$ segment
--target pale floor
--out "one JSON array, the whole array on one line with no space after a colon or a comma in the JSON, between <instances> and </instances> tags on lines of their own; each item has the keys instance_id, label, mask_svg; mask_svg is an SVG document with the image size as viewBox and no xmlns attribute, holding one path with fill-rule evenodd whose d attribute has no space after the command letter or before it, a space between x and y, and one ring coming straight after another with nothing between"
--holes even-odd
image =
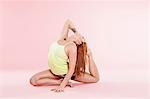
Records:
<instances>
[{"instance_id":1,"label":"pale floor","mask_svg":"<svg viewBox=\"0 0 150 99\"><path fill-rule=\"evenodd\" d=\"M78 99L85 99L83 98L90 99L148 99L148 82L140 81L133 81L132 78L128 82L126 81L116 81L111 80L113 76L105 75L106 79L101 80L99 83L91 84L83 84L75 82L74 87L72 88L68 88L70 87L65 88L65 92L63 93L56 93L49 90L55 87L53 86L49 86L35 87L29 84L29 78L38 71L10 71L1 71L0 74L0 99L24 99L22 98L29 99ZM110 78L108 77L111 77L110 80L106 80ZM131 77L127 75L129 79Z\"/></svg>"}]
</instances>

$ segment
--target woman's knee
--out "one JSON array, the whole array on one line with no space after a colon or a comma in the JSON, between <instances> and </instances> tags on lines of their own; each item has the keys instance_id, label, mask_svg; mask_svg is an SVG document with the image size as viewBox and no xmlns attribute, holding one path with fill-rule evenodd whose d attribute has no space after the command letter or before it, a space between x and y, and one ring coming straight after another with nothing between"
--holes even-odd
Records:
<instances>
[{"instance_id":1,"label":"woman's knee","mask_svg":"<svg viewBox=\"0 0 150 99\"><path fill-rule=\"evenodd\" d=\"M33 75L30 79L30 84L34 86L38 85L37 84L37 80L39 80L34 76Z\"/></svg>"}]
</instances>

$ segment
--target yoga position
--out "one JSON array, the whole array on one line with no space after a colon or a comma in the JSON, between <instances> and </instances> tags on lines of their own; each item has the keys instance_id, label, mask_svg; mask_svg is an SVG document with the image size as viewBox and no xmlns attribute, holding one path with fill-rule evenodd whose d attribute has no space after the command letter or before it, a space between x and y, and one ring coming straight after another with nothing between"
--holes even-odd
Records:
<instances>
[{"instance_id":1,"label":"yoga position","mask_svg":"<svg viewBox=\"0 0 150 99\"><path fill-rule=\"evenodd\" d=\"M95 83L99 81L99 74L95 63L93 57L91 50L87 47L87 43L84 37L79 33L78 32L73 23L69 19L67 20L66 20L60 37L54 42L50 45L48 55L48 69L37 73L30 78L30 84L34 86L42 86L59 85L55 88L51 90L57 92L62 92L66 86L68 86L72 87L73 85L74 84L69 81L72 80L84 83ZM73 35L69 36L68 37L69 29L73 31L74 33ZM88 71L86 71L86 70L88 66Z\"/></svg>"}]
</instances>

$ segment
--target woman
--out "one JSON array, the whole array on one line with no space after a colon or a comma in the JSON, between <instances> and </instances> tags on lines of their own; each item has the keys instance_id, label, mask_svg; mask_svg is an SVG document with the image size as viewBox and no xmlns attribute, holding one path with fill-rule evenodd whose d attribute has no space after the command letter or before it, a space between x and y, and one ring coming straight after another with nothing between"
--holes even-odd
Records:
<instances>
[{"instance_id":1,"label":"woman","mask_svg":"<svg viewBox=\"0 0 150 99\"><path fill-rule=\"evenodd\" d=\"M87 49L87 46L84 38L78 33L73 24L70 20L67 20L64 25L62 33L59 39L50 46L48 56L48 61L49 69L38 73L32 76L30 80L30 83L35 86L55 85L60 85L54 89L51 90L57 92L62 92L67 85L69 86L73 86L72 85L69 81L70 79L73 80L80 82L87 83L95 83L99 81L99 74L91 52L90 49ZM69 28L70 29L74 32L74 35L68 37ZM89 73L85 71L87 63L89 66Z\"/></svg>"}]
</instances>

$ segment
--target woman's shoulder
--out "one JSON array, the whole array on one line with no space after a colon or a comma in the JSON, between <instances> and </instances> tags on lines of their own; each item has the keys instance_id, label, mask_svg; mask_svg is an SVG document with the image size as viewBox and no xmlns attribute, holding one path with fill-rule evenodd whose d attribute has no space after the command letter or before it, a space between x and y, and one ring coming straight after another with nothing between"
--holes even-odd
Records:
<instances>
[{"instance_id":1,"label":"woman's shoulder","mask_svg":"<svg viewBox=\"0 0 150 99\"><path fill-rule=\"evenodd\" d=\"M73 42L67 42L65 46L65 49L67 53L76 51L77 49L77 47L75 43Z\"/></svg>"},{"instance_id":2,"label":"woman's shoulder","mask_svg":"<svg viewBox=\"0 0 150 99\"><path fill-rule=\"evenodd\" d=\"M76 44L72 41L70 41L66 43L65 46L72 47L76 47Z\"/></svg>"}]
</instances>

